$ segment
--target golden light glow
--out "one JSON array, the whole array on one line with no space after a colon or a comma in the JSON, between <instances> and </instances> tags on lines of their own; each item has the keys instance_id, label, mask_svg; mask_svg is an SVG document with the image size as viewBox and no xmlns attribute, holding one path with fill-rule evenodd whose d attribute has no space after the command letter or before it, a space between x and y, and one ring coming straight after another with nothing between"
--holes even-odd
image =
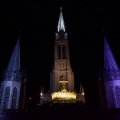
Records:
<instances>
[{"instance_id":1,"label":"golden light glow","mask_svg":"<svg viewBox=\"0 0 120 120\"><path fill-rule=\"evenodd\" d=\"M66 80L63 76L62 78L59 82L61 85L61 91L55 92L51 94L52 97L52 101L55 102L61 102L63 103L66 102L64 103L68 102L66 103L72 102L76 102L76 93L75 92L71 92L66 90L66 86L68 82L68 80Z\"/></svg>"},{"instance_id":2,"label":"golden light glow","mask_svg":"<svg viewBox=\"0 0 120 120\"><path fill-rule=\"evenodd\" d=\"M58 91L60 92L56 92L52 93L52 100L76 100L76 93L68 91L69 92L65 91Z\"/></svg>"}]
</instances>

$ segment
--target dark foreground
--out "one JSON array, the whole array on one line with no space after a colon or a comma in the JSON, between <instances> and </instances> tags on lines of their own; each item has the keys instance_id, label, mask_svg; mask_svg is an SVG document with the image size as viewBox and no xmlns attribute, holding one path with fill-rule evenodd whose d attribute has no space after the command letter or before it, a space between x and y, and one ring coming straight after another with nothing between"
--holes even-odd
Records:
<instances>
[{"instance_id":1,"label":"dark foreground","mask_svg":"<svg viewBox=\"0 0 120 120\"><path fill-rule=\"evenodd\" d=\"M26 112L8 112L0 113L0 120L120 120L120 119L116 112L115 111L104 113L106 112L102 112L102 111L85 104L66 104L56 105L58 104L53 105L48 103L49 104L45 104L33 109L29 110Z\"/></svg>"}]
</instances>

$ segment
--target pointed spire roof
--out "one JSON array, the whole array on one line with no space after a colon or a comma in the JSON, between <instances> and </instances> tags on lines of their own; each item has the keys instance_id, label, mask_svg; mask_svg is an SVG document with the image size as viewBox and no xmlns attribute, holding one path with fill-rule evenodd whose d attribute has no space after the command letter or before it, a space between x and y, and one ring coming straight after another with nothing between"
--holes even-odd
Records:
<instances>
[{"instance_id":1,"label":"pointed spire roof","mask_svg":"<svg viewBox=\"0 0 120 120\"><path fill-rule=\"evenodd\" d=\"M104 37L104 68L107 70L114 70L112 69L117 70L118 70L118 66L113 55L111 50L109 46L105 36Z\"/></svg>"},{"instance_id":2,"label":"pointed spire roof","mask_svg":"<svg viewBox=\"0 0 120 120\"><path fill-rule=\"evenodd\" d=\"M57 25L58 33L60 30L63 30L65 32L65 23L64 23L63 14L62 14L62 10L60 11L60 16L59 16L58 26ZM61 8L62 9L62 8Z\"/></svg>"},{"instance_id":3,"label":"pointed spire roof","mask_svg":"<svg viewBox=\"0 0 120 120\"><path fill-rule=\"evenodd\" d=\"M19 37L14 49L9 62L6 70L8 71L13 70L11 71L20 70L20 34Z\"/></svg>"}]
</instances>

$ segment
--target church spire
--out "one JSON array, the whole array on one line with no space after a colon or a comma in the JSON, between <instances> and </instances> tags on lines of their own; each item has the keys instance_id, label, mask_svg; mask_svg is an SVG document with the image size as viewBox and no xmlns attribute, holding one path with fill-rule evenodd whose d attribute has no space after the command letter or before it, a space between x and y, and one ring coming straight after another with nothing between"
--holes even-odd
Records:
<instances>
[{"instance_id":1,"label":"church spire","mask_svg":"<svg viewBox=\"0 0 120 120\"><path fill-rule=\"evenodd\" d=\"M58 24L58 28L57 26L58 32L61 30L63 30L65 33L65 25L62 12L62 8L60 8L60 14Z\"/></svg>"},{"instance_id":2,"label":"church spire","mask_svg":"<svg viewBox=\"0 0 120 120\"><path fill-rule=\"evenodd\" d=\"M112 69L118 70L118 67L114 57L110 48L104 35L104 68L107 70L114 70Z\"/></svg>"},{"instance_id":3,"label":"church spire","mask_svg":"<svg viewBox=\"0 0 120 120\"><path fill-rule=\"evenodd\" d=\"M15 46L15 47L11 56L9 63L8 63L7 69L6 69L7 71L11 71L12 70L12 71L15 71L16 70L18 71L20 70L20 33L19 34L18 40ZM21 32L21 31L20 31Z\"/></svg>"}]
</instances>

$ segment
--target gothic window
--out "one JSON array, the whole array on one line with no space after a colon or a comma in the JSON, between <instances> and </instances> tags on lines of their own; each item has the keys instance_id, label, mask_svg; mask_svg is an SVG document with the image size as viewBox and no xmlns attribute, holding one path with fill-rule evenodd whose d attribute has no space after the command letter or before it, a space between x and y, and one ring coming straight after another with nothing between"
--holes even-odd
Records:
<instances>
[{"instance_id":1,"label":"gothic window","mask_svg":"<svg viewBox=\"0 0 120 120\"><path fill-rule=\"evenodd\" d=\"M7 109L8 107L9 100L10 94L10 87L6 87L5 90L4 98L3 103L3 109Z\"/></svg>"},{"instance_id":2,"label":"gothic window","mask_svg":"<svg viewBox=\"0 0 120 120\"><path fill-rule=\"evenodd\" d=\"M117 107L120 107L120 87L118 86L115 87L116 99L117 103Z\"/></svg>"},{"instance_id":3,"label":"gothic window","mask_svg":"<svg viewBox=\"0 0 120 120\"><path fill-rule=\"evenodd\" d=\"M58 45L57 50L58 55L58 59L61 59L61 45Z\"/></svg>"},{"instance_id":4,"label":"gothic window","mask_svg":"<svg viewBox=\"0 0 120 120\"><path fill-rule=\"evenodd\" d=\"M62 46L62 51L63 59L66 59L65 49L65 45Z\"/></svg>"},{"instance_id":5,"label":"gothic window","mask_svg":"<svg viewBox=\"0 0 120 120\"><path fill-rule=\"evenodd\" d=\"M114 104L114 97L113 93L112 88L110 85L108 88L107 98L108 96L108 104L109 108L114 108L115 107Z\"/></svg>"},{"instance_id":6,"label":"gothic window","mask_svg":"<svg viewBox=\"0 0 120 120\"><path fill-rule=\"evenodd\" d=\"M12 98L12 103L11 107L12 109L16 109L17 97L17 88L15 87L14 86Z\"/></svg>"}]
</instances>

